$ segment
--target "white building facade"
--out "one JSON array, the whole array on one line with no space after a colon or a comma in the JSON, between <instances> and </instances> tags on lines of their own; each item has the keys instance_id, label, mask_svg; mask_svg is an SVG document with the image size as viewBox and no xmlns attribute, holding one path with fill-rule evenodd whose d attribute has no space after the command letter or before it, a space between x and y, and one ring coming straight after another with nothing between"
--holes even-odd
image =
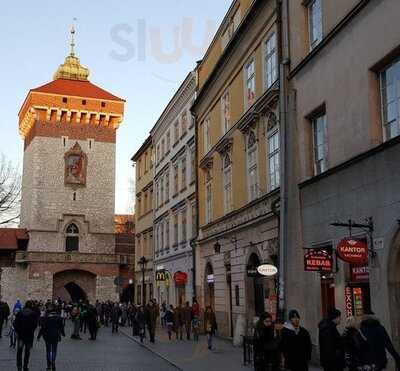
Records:
<instances>
[{"instance_id":1,"label":"white building facade","mask_svg":"<svg viewBox=\"0 0 400 371\"><path fill-rule=\"evenodd\" d=\"M155 150L154 185L154 217L153 221L154 237L154 267L156 288L154 294L158 302L176 305L191 301L194 294L193 285L194 281L193 260L191 241L196 235L196 214L197 210L195 192L196 175L195 146L195 125L190 110L192 104L195 98L196 82L196 73L190 72L150 132Z\"/></svg>"}]
</instances>

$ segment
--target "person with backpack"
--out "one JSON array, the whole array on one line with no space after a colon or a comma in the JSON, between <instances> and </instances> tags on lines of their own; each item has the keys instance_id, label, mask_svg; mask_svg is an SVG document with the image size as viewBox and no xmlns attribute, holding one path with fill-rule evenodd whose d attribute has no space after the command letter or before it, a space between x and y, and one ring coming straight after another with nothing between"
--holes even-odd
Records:
<instances>
[{"instance_id":1,"label":"person with backpack","mask_svg":"<svg viewBox=\"0 0 400 371\"><path fill-rule=\"evenodd\" d=\"M394 359L396 364L396 368L400 370L400 355L395 349L389 336L386 330L372 312L367 314L366 314L361 322L359 333L360 337L360 357L362 368L367 370L369 366L371 370L378 371L382 371L386 369L388 363L387 352L389 352Z\"/></svg>"},{"instance_id":2,"label":"person with backpack","mask_svg":"<svg viewBox=\"0 0 400 371\"><path fill-rule=\"evenodd\" d=\"M55 371L56 367L55 365L57 353L58 344L61 340L61 336L65 337L63 321L62 317L58 313L54 305L49 305L47 313L43 321L42 325L38 334L37 338L38 342L42 336L43 337L46 345L47 370L51 370Z\"/></svg>"}]
</instances>

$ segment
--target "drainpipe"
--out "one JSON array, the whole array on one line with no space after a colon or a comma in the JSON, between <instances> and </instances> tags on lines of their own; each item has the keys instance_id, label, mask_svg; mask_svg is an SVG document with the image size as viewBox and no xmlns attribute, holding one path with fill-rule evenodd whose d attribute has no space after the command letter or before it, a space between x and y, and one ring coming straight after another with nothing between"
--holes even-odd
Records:
<instances>
[{"instance_id":1,"label":"drainpipe","mask_svg":"<svg viewBox=\"0 0 400 371\"><path fill-rule=\"evenodd\" d=\"M278 293L279 291L278 305L279 311L278 315L282 321L285 315L286 307L286 273L287 267L288 225L288 163L287 158L288 140L287 136L288 128L288 91L289 55L289 43L288 14L289 0L276 0L277 14L278 44L278 53L280 64L279 78L280 84L279 114L280 130L280 177L281 181L280 188L280 202L279 225L280 229L279 242L279 282Z\"/></svg>"}]
</instances>

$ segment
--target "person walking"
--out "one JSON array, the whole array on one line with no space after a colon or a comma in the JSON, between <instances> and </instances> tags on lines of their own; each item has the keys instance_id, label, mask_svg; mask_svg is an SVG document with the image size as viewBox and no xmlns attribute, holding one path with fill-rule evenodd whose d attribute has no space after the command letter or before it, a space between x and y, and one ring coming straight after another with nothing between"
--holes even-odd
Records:
<instances>
[{"instance_id":1,"label":"person walking","mask_svg":"<svg viewBox=\"0 0 400 371\"><path fill-rule=\"evenodd\" d=\"M95 306L89 304L87 310L87 323L90 336L89 340L96 340L97 336L98 326L98 321L97 310Z\"/></svg>"},{"instance_id":2,"label":"person walking","mask_svg":"<svg viewBox=\"0 0 400 371\"><path fill-rule=\"evenodd\" d=\"M20 312L22 309L22 305L20 301L20 299L17 299L16 303L14 305L13 310L13 314L17 308Z\"/></svg>"},{"instance_id":3,"label":"person walking","mask_svg":"<svg viewBox=\"0 0 400 371\"><path fill-rule=\"evenodd\" d=\"M7 313L7 311L6 306L4 302L0 301L0 338L2 338L2 333L3 327L5 322L8 317L9 313Z\"/></svg>"},{"instance_id":4,"label":"person walking","mask_svg":"<svg viewBox=\"0 0 400 371\"><path fill-rule=\"evenodd\" d=\"M311 359L312 351L312 344L310 334L304 327L300 326L300 316L298 310L290 310L288 317L288 321L284 324L281 337L281 349L284 359L285 369L292 371L308 371L309 367L308 366Z\"/></svg>"},{"instance_id":5,"label":"person walking","mask_svg":"<svg viewBox=\"0 0 400 371\"><path fill-rule=\"evenodd\" d=\"M212 306L207 306L206 309L204 316L204 320L205 330L207 337L207 341L208 349L212 351L212 345L213 345L212 341L216 331L217 331L217 326L215 314L211 307Z\"/></svg>"},{"instance_id":6,"label":"person walking","mask_svg":"<svg viewBox=\"0 0 400 371\"><path fill-rule=\"evenodd\" d=\"M42 325L38 334L37 338L38 342L42 336L43 337L46 345L47 370L51 370L55 371L56 367L55 365L57 353L58 344L61 340L61 336L65 337L63 321L62 317L58 313L53 304L48 307L48 311L43 321Z\"/></svg>"},{"instance_id":7,"label":"person walking","mask_svg":"<svg viewBox=\"0 0 400 371\"><path fill-rule=\"evenodd\" d=\"M155 342L155 333L158 315L159 315L159 310L156 304L153 300L150 300L150 301L146 307L145 312L146 323L150 338L150 342L153 343Z\"/></svg>"},{"instance_id":8,"label":"person walking","mask_svg":"<svg viewBox=\"0 0 400 371\"><path fill-rule=\"evenodd\" d=\"M174 326L176 334L176 339L183 340L183 328L184 324L183 315L183 309L181 304L180 304L175 308L174 315Z\"/></svg>"},{"instance_id":9,"label":"person walking","mask_svg":"<svg viewBox=\"0 0 400 371\"><path fill-rule=\"evenodd\" d=\"M73 332L71 335L71 339L74 339L81 340L80 333L80 311L78 307L79 306L74 306L71 311L71 319L73 326Z\"/></svg>"},{"instance_id":10,"label":"person walking","mask_svg":"<svg viewBox=\"0 0 400 371\"><path fill-rule=\"evenodd\" d=\"M363 338L362 340L359 327L360 324L357 318L352 316L346 318L345 324L345 328L344 332L342 336L343 340L344 351L345 357L345 366L348 371L358 371L361 364L361 350Z\"/></svg>"},{"instance_id":11,"label":"person walking","mask_svg":"<svg viewBox=\"0 0 400 371\"><path fill-rule=\"evenodd\" d=\"M16 314L20 311L18 310L17 309L15 314L14 312L11 316L9 331L8 336L9 336L10 344L10 348L11 348L15 349L16 345L17 338L15 328L15 322Z\"/></svg>"},{"instance_id":12,"label":"person walking","mask_svg":"<svg viewBox=\"0 0 400 371\"><path fill-rule=\"evenodd\" d=\"M160 315L161 323L161 327L164 328L166 327L165 316L167 310L167 306L165 302L166 301L164 301L161 306Z\"/></svg>"},{"instance_id":13,"label":"person walking","mask_svg":"<svg viewBox=\"0 0 400 371\"><path fill-rule=\"evenodd\" d=\"M254 332L254 367L255 371L278 371L280 364L280 336L275 328L272 317L269 313L263 313L257 323Z\"/></svg>"},{"instance_id":14,"label":"person walking","mask_svg":"<svg viewBox=\"0 0 400 371\"><path fill-rule=\"evenodd\" d=\"M118 333L118 331L119 323L122 311L118 304L119 303L114 303L114 306L112 307L111 314L112 332L113 333Z\"/></svg>"},{"instance_id":15,"label":"person walking","mask_svg":"<svg viewBox=\"0 0 400 371\"><path fill-rule=\"evenodd\" d=\"M172 338L172 332L174 329L174 310L173 305L170 305L170 306L167 310L164 317L167 329L168 337L170 341Z\"/></svg>"},{"instance_id":16,"label":"person walking","mask_svg":"<svg viewBox=\"0 0 400 371\"><path fill-rule=\"evenodd\" d=\"M341 320L341 312L335 308L329 309L327 318L322 320L318 325L319 329L320 360L322 368L326 371L343 371L344 367L344 342L337 328Z\"/></svg>"},{"instance_id":17,"label":"person walking","mask_svg":"<svg viewBox=\"0 0 400 371\"><path fill-rule=\"evenodd\" d=\"M200 307L196 299L194 297L193 301L192 310L192 325L194 340L197 341L199 340L200 322Z\"/></svg>"},{"instance_id":18,"label":"person walking","mask_svg":"<svg viewBox=\"0 0 400 371\"><path fill-rule=\"evenodd\" d=\"M189 302L187 301L182 311L183 317L183 321L185 329L186 335L186 339L189 340L190 340L191 333L192 319L192 309L190 306Z\"/></svg>"},{"instance_id":19,"label":"person walking","mask_svg":"<svg viewBox=\"0 0 400 371\"><path fill-rule=\"evenodd\" d=\"M140 340L143 344L143 340L145 337L145 328L146 320L143 306L140 306L137 311L136 313L135 320L137 324L138 328L139 338L140 336Z\"/></svg>"},{"instance_id":20,"label":"person walking","mask_svg":"<svg viewBox=\"0 0 400 371\"><path fill-rule=\"evenodd\" d=\"M18 307L13 309L17 311L17 313L14 324L15 329L17 336L17 367L18 371L29 371L29 365L30 351L33 345L34 333L37 327L38 323L38 319L36 314L32 309L33 305L31 301L27 301L23 310L18 310Z\"/></svg>"},{"instance_id":21,"label":"person walking","mask_svg":"<svg viewBox=\"0 0 400 371\"><path fill-rule=\"evenodd\" d=\"M379 320L375 317L373 313L365 314L360 326L361 348L361 363L363 367L368 366L375 371L381 371L386 369L388 361L386 352L389 352L395 361L397 370L400 370L400 355L395 349L389 336L385 328L381 324Z\"/></svg>"}]
</instances>

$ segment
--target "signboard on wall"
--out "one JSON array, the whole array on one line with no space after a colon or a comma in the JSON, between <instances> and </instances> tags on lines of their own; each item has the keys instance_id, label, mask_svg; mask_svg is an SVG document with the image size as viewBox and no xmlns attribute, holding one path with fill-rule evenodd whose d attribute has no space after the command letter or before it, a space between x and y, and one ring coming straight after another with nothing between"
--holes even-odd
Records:
<instances>
[{"instance_id":1,"label":"signboard on wall","mask_svg":"<svg viewBox=\"0 0 400 371\"><path fill-rule=\"evenodd\" d=\"M337 254L340 259L348 263L355 265L366 265L368 262L368 247L365 241L356 239L349 238L345 238L340 241L337 247Z\"/></svg>"},{"instance_id":2,"label":"signboard on wall","mask_svg":"<svg viewBox=\"0 0 400 371\"><path fill-rule=\"evenodd\" d=\"M346 286L345 289L345 307L346 317L348 317L353 316L354 310L353 305L353 301L352 288L348 286Z\"/></svg>"},{"instance_id":3,"label":"signboard on wall","mask_svg":"<svg viewBox=\"0 0 400 371\"><path fill-rule=\"evenodd\" d=\"M187 273L181 271L177 271L174 275L174 278L175 284L180 285L185 285L187 281L188 275L187 277Z\"/></svg>"},{"instance_id":4,"label":"signboard on wall","mask_svg":"<svg viewBox=\"0 0 400 371\"><path fill-rule=\"evenodd\" d=\"M333 258L331 249L310 249L305 253L304 260L304 267L305 271L324 272L333 272Z\"/></svg>"},{"instance_id":5,"label":"signboard on wall","mask_svg":"<svg viewBox=\"0 0 400 371\"><path fill-rule=\"evenodd\" d=\"M368 266L354 266L352 267L351 268L351 273L352 281L363 281L365 282L369 280L369 270Z\"/></svg>"}]
</instances>

